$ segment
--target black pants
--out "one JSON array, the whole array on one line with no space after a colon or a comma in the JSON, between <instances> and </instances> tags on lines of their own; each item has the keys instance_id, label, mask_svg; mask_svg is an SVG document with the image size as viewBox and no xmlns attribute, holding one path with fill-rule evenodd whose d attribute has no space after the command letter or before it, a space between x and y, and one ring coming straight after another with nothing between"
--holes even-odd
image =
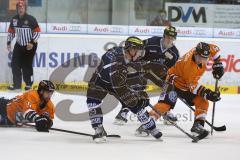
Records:
<instances>
[{"instance_id":1,"label":"black pants","mask_svg":"<svg viewBox=\"0 0 240 160\"><path fill-rule=\"evenodd\" d=\"M37 46L37 44L34 44L33 48L31 50L27 50L26 47L27 46L20 46L17 42L14 47L12 59L11 65L12 69L13 79L13 84L15 88L21 88L22 79L22 75L24 81L28 86L32 86L33 82L33 69L32 65L34 56L36 52Z\"/></svg>"},{"instance_id":2,"label":"black pants","mask_svg":"<svg viewBox=\"0 0 240 160\"><path fill-rule=\"evenodd\" d=\"M7 114L7 110L6 112L7 107L7 103L11 101L7 99L6 100L3 96L1 99L0 97L0 126L11 126L13 125L9 119L8 120Z\"/></svg>"}]
</instances>

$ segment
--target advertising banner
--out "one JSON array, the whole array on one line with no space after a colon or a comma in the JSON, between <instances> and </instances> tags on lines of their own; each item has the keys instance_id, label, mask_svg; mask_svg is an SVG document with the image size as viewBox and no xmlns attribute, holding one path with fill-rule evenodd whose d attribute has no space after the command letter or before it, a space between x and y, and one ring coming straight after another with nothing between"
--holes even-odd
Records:
<instances>
[{"instance_id":1,"label":"advertising banner","mask_svg":"<svg viewBox=\"0 0 240 160\"><path fill-rule=\"evenodd\" d=\"M150 26L129 26L129 35L140 35L144 36L144 35L146 36L150 35L154 36L158 36L163 35L163 34L165 27L160 26L156 27Z\"/></svg>"},{"instance_id":2,"label":"advertising banner","mask_svg":"<svg viewBox=\"0 0 240 160\"><path fill-rule=\"evenodd\" d=\"M74 24L54 23L39 23L39 25L41 29L41 33L46 33L61 34L59 33L67 34L67 33L71 34L102 35L122 35L149 36L162 36L164 31L165 27L161 26L135 26L113 25L105 25L83 24ZM183 27L176 25L177 27L178 37L193 37L214 38L212 37L221 38L233 38L240 39L240 29L221 28L193 27ZM10 23L8 22L0 22L0 32L7 32Z\"/></svg>"},{"instance_id":3,"label":"advertising banner","mask_svg":"<svg viewBox=\"0 0 240 160\"><path fill-rule=\"evenodd\" d=\"M213 19L214 14L213 9L214 11L214 5L203 4L189 3L165 3L165 9L167 13L168 19L172 24L176 26L189 27L211 27Z\"/></svg>"},{"instance_id":4,"label":"advertising banner","mask_svg":"<svg viewBox=\"0 0 240 160\"><path fill-rule=\"evenodd\" d=\"M85 24L67 24L51 23L47 23L47 32L50 33L87 33L87 25Z\"/></svg>"},{"instance_id":5,"label":"advertising banner","mask_svg":"<svg viewBox=\"0 0 240 160\"><path fill-rule=\"evenodd\" d=\"M233 29L219 28L215 28L214 30L214 34L213 36L217 38L240 38L240 29Z\"/></svg>"},{"instance_id":6,"label":"advertising banner","mask_svg":"<svg viewBox=\"0 0 240 160\"><path fill-rule=\"evenodd\" d=\"M240 28L240 5L213 5L214 7L214 14L213 23L213 27L218 28Z\"/></svg>"},{"instance_id":7,"label":"advertising banner","mask_svg":"<svg viewBox=\"0 0 240 160\"><path fill-rule=\"evenodd\" d=\"M42 34L39 43L37 51L34 60L34 80L37 82L43 79L50 79L60 82L70 83L88 81L100 61L102 55L110 48L114 46L122 45L127 36L88 35L49 34ZM191 49L196 46L198 42L202 41L215 44L219 46L223 63L225 68L225 76L220 80L220 85L227 86L240 86L240 52L239 40L235 39L219 39L187 38L181 38L181 37L176 40L176 45L179 50L181 56ZM1 47L0 50L1 57L0 61L2 66L2 72L0 72L0 83L12 83L11 64L11 54L8 54L6 47ZM207 71L201 79L201 83L208 85L214 85L215 81L212 75L212 70L211 66L212 62L210 62ZM0 42L2 46L6 46L6 38L7 34L0 34ZM146 36L141 36L142 39L149 38Z\"/></svg>"},{"instance_id":8,"label":"advertising banner","mask_svg":"<svg viewBox=\"0 0 240 160\"><path fill-rule=\"evenodd\" d=\"M99 25L89 24L88 27L88 33L91 34L107 34L116 35L114 34L119 35L128 35L128 26L120 25Z\"/></svg>"},{"instance_id":9,"label":"advertising banner","mask_svg":"<svg viewBox=\"0 0 240 160\"><path fill-rule=\"evenodd\" d=\"M230 5L214 4L182 3L165 3L165 10L167 11L168 19L173 25L187 27L205 27L224 28L239 28L240 26L240 5Z\"/></svg>"},{"instance_id":10,"label":"advertising banner","mask_svg":"<svg viewBox=\"0 0 240 160\"><path fill-rule=\"evenodd\" d=\"M208 28L192 27L177 27L178 36L185 37L213 37L213 28Z\"/></svg>"}]
</instances>

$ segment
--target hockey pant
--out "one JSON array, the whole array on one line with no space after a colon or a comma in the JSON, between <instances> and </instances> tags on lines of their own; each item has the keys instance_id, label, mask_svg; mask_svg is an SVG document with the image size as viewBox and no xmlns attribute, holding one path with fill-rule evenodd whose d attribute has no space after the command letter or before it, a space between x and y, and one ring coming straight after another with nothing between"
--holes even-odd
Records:
<instances>
[{"instance_id":1,"label":"hockey pant","mask_svg":"<svg viewBox=\"0 0 240 160\"><path fill-rule=\"evenodd\" d=\"M0 97L0 126L13 126L13 125L9 119L8 120L7 114L7 110L6 112L7 106L7 102L8 104L9 100L4 98L3 96L1 99Z\"/></svg>"},{"instance_id":2,"label":"hockey pant","mask_svg":"<svg viewBox=\"0 0 240 160\"><path fill-rule=\"evenodd\" d=\"M34 56L37 48L37 44L34 44L33 48L31 50L27 50L26 47L27 46L20 46L17 42L14 47L11 64L13 77L13 84L15 88L21 88L22 79L22 75L24 81L28 86L32 86L33 82L33 67L32 65Z\"/></svg>"},{"instance_id":3,"label":"hockey pant","mask_svg":"<svg viewBox=\"0 0 240 160\"><path fill-rule=\"evenodd\" d=\"M205 120L205 118L206 118L209 105L208 100L205 99L188 91L183 91L175 87L174 90L171 91L166 94L167 93L161 93L158 103L153 107L158 110L163 114L171 109L173 109L175 106L178 97L184 100L187 104L191 106L195 106L195 119L201 119ZM154 116L155 118L159 118L159 115L152 110L151 112L150 110L150 115Z\"/></svg>"}]
</instances>

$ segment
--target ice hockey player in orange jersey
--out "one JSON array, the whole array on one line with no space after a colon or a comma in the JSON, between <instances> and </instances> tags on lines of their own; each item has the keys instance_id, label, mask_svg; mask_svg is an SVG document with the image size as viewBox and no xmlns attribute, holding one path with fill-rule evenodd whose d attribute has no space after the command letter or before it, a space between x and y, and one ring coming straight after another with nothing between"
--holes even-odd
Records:
<instances>
[{"instance_id":1,"label":"ice hockey player in orange jersey","mask_svg":"<svg viewBox=\"0 0 240 160\"><path fill-rule=\"evenodd\" d=\"M23 123L30 122L35 123L35 124L37 131L48 132L49 128L53 125L54 113L55 112L53 102L52 104L51 98L55 88L54 84L50 81L46 80L42 80L39 84L38 89L36 90L31 90L24 93L10 100L4 98L0 98L0 126L11 126L18 125Z\"/></svg>"},{"instance_id":2,"label":"ice hockey player in orange jersey","mask_svg":"<svg viewBox=\"0 0 240 160\"><path fill-rule=\"evenodd\" d=\"M163 115L172 108L173 109L176 103L178 97L183 100L188 104L195 107L195 118L194 123L190 131L198 135L205 133L206 137L208 135L208 131L204 128L205 118L206 118L209 105L209 100L215 102L220 100L220 93L211 90L206 88L198 82L199 80L206 70L206 66L210 58L214 60L213 69L213 76L215 79L219 79L223 76L224 72L223 65L220 60L219 49L216 45L200 42L196 47L192 49L181 58L177 62L174 66L169 69L168 72L167 81L171 84L173 84L173 88L168 94L164 93L161 93L158 103L153 107L157 110ZM150 113L158 119L157 115L154 111L150 111ZM136 132L142 132L140 127ZM165 116L165 118L171 119L171 117Z\"/></svg>"}]
</instances>

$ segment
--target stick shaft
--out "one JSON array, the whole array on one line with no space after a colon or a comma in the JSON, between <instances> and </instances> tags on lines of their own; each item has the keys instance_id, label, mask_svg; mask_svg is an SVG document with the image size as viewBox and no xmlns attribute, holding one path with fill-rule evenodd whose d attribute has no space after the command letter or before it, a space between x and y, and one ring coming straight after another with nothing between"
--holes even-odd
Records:
<instances>
[{"instance_id":1,"label":"stick shaft","mask_svg":"<svg viewBox=\"0 0 240 160\"><path fill-rule=\"evenodd\" d=\"M214 122L215 112L215 108L216 102L213 102L213 106L212 115L212 119L211 126L212 124L211 129L211 135L213 135L213 128ZM218 80L216 80L215 85L215 92L219 91L218 90Z\"/></svg>"}]
</instances>

